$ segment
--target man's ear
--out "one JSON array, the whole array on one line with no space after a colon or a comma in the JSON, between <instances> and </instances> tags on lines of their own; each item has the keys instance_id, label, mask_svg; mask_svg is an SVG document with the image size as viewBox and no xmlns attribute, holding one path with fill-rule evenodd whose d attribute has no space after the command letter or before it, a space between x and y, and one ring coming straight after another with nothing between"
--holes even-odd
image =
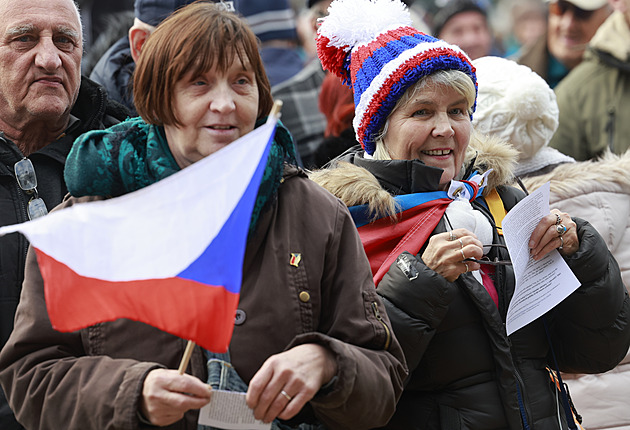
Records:
<instances>
[{"instance_id":1,"label":"man's ear","mask_svg":"<svg viewBox=\"0 0 630 430\"><path fill-rule=\"evenodd\" d=\"M132 59L133 57L134 63L138 61L142 48L147 39L151 33L151 32L144 28L134 25L129 30L129 37Z\"/></svg>"}]
</instances>

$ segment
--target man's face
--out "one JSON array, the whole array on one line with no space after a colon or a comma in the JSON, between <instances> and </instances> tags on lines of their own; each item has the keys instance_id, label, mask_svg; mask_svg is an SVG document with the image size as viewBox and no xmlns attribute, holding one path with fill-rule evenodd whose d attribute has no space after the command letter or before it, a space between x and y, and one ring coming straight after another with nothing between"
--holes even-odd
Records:
<instances>
[{"instance_id":1,"label":"man's face","mask_svg":"<svg viewBox=\"0 0 630 430\"><path fill-rule=\"evenodd\" d=\"M486 18L482 13L475 11L465 11L457 14L448 20L441 30L438 37L449 43L459 46L473 60L490 54L492 43L492 36L489 29Z\"/></svg>"},{"instance_id":2,"label":"man's face","mask_svg":"<svg viewBox=\"0 0 630 430\"><path fill-rule=\"evenodd\" d=\"M80 64L83 50L81 28L76 8L71 0L1 0L0 5L0 83L0 119L5 122L13 123L17 126L34 121L55 121L69 114L78 94L80 83Z\"/></svg>"},{"instance_id":3,"label":"man's face","mask_svg":"<svg viewBox=\"0 0 630 430\"><path fill-rule=\"evenodd\" d=\"M586 11L578 8L569 2L562 0L557 0L549 3L548 44L550 53L568 68L572 69L580 63L587 45L599 27L606 19L611 12L607 5L593 11Z\"/></svg>"}]
</instances>

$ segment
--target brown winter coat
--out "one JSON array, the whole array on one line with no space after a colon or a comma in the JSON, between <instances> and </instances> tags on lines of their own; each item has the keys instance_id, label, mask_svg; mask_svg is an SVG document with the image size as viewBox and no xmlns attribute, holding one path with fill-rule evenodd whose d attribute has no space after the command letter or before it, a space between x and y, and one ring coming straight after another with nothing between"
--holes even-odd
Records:
<instances>
[{"instance_id":1,"label":"brown winter coat","mask_svg":"<svg viewBox=\"0 0 630 430\"><path fill-rule=\"evenodd\" d=\"M393 413L406 372L400 345L390 336L389 321L374 288L368 263L354 225L344 205L294 169L285 179L271 208L261 217L256 232L249 239L243 271L244 275L239 305L245 316L235 328L230 350L232 363L244 381L248 382L267 357L298 344L313 342L325 345L333 351L338 365L337 380L330 393L318 394L302 412L312 413L330 428L367 428L384 424ZM30 429L124 429L151 428L138 422L137 412L144 376L157 367L177 368L185 347L184 341L141 323L125 320L100 324L74 333L59 333L51 328L44 302L43 283L33 251L28 256L25 281L14 332L0 357L0 379L19 420ZM207 375L203 352L196 348L188 371L204 381ZM190 412L185 420L168 427L172 429L196 429L196 413ZM292 252L301 252L301 261L297 268L288 263ZM90 198L71 199L63 204L67 206Z\"/></svg>"}]
</instances>

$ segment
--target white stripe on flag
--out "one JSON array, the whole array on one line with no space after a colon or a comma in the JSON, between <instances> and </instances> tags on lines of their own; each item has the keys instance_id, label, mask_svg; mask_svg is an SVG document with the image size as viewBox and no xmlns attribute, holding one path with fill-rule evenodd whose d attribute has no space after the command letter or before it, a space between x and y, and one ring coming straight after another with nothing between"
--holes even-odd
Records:
<instances>
[{"instance_id":1,"label":"white stripe on flag","mask_svg":"<svg viewBox=\"0 0 630 430\"><path fill-rule=\"evenodd\" d=\"M153 278L167 278L177 275L201 254L218 233L240 199L258 165L276 125L276 121L270 121L208 157L150 186L118 198L75 205L29 222L0 228L0 235L18 231L26 235L33 245L83 276L112 281L123 281Z\"/></svg>"}]
</instances>

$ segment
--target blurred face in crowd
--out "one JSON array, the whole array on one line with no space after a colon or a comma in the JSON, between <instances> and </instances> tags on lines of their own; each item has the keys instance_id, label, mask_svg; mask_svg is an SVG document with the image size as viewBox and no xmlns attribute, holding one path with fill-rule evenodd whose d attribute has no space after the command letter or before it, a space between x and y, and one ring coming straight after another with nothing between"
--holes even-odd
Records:
<instances>
[{"instance_id":1,"label":"blurred face in crowd","mask_svg":"<svg viewBox=\"0 0 630 430\"><path fill-rule=\"evenodd\" d=\"M609 4L616 10L619 11L625 15L626 20L629 24L630 26L630 0L609 0Z\"/></svg>"},{"instance_id":2,"label":"blurred face in crowd","mask_svg":"<svg viewBox=\"0 0 630 430\"><path fill-rule=\"evenodd\" d=\"M473 11L465 11L457 14L448 20L437 37L449 43L457 45L465 51L472 60L489 55L491 50L492 42L492 36L485 16L479 12Z\"/></svg>"},{"instance_id":3,"label":"blurred face in crowd","mask_svg":"<svg viewBox=\"0 0 630 430\"><path fill-rule=\"evenodd\" d=\"M567 67L571 69L578 65L581 61L587 45L599 27L611 13L608 5L592 11L588 11L578 8L566 0L558 0L549 3L548 40L548 45L550 53Z\"/></svg>"},{"instance_id":4,"label":"blurred face in crowd","mask_svg":"<svg viewBox=\"0 0 630 430\"><path fill-rule=\"evenodd\" d=\"M513 30L515 36L521 46L528 46L536 42L541 35L545 34L547 26L547 16L543 13L539 13L539 11L533 10L532 11L528 11L518 16L513 22L514 27Z\"/></svg>"},{"instance_id":5,"label":"blurred face in crowd","mask_svg":"<svg viewBox=\"0 0 630 430\"><path fill-rule=\"evenodd\" d=\"M440 180L440 184L445 190L449 183L459 172L463 164L465 153L469 143L472 130L472 125L468 111L470 106L469 101L459 92L451 86L439 85L428 83L407 102L402 104L391 113L388 121L387 130L383 138L383 142L392 159L407 160L419 159L429 166L440 168L444 170Z\"/></svg>"},{"instance_id":6,"label":"blurred face in crowd","mask_svg":"<svg viewBox=\"0 0 630 430\"><path fill-rule=\"evenodd\" d=\"M0 4L0 91L0 119L16 128L33 121L56 122L67 122L70 111L78 95L80 83L80 65L82 54L82 33L78 12L71 0L3 0Z\"/></svg>"},{"instance_id":7,"label":"blurred face in crowd","mask_svg":"<svg viewBox=\"0 0 630 430\"><path fill-rule=\"evenodd\" d=\"M242 64L237 57L230 67L225 71L214 68L197 76L187 75L174 85L174 108L180 125L163 125L169 146L179 166L183 168L217 151L254 129L258 113L259 97L255 72L244 55Z\"/></svg>"}]
</instances>

